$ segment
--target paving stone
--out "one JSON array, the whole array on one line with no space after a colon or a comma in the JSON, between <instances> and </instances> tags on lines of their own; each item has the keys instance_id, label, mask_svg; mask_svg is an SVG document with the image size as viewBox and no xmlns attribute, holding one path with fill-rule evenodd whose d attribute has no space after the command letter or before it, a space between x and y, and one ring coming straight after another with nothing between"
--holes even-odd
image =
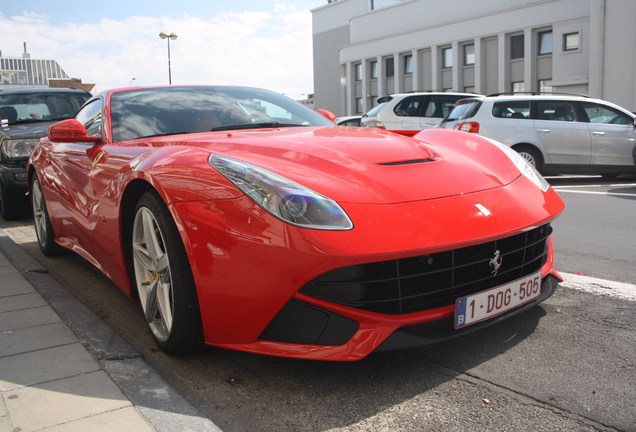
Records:
<instances>
[{"instance_id":1,"label":"paving stone","mask_svg":"<svg viewBox=\"0 0 636 432\"><path fill-rule=\"evenodd\" d=\"M0 313L5 312L11 311L15 311L37 307L43 306L47 305L46 301L37 293L30 293L28 294L21 294L12 296L2 297L2 300L0 302Z\"/></svg>"},{"instance_id":2,"label":"paving stone","mask_svg":"<svg viewBox=\"0 0 636 432\"><path fill-rule=\"evenodd\" d=\"M155 430L139 413L136 408L132 407L125 408L102 414L75 421L47 429L46 432L108 432L119 431L142 432L154 432Z\"/></svg>"},{"instance_id":3,"label":"paving stone","mask_svg":"<svg viewBox=\"0 0 636 432\"><path fill-rule=\"evenodd\" d=\"M58 322L61 321L59 317L48 305L40 307L0 313L0 332L22 329Z\"/></svg>"},{"instance_id":4,"label":"paving stone","mask_svg":"<svg viewBox=\"0 0 636 432\"><path fill-rule=\"evenodd\" d=\"M0 332L0 357L24 353L57 346L66 345L77 342L75 335L69 330L65 324L61 322L50 324L18 330L11 330Z\"/></svg>"},{"instance_id":5,"label":"paving stone","mask_svg":"<svg viewBox=\"0 0 636 432\"><path fill-rule=\"evenodd\" d=\"M0 358L0 391L11 390L26 386L43 383L95 371L100 369L100 365L86 350L79 342L74 344L57 347L11 356Z\"/></svg>"},{"instance_id":6,"label":"paving stone","mask_svg":"<svg viewBox=\"0 0 636 432\"><path fill-rule=\"evenodd\" d=\"M10 413L13 426L23 432L34 431L109 412L124 407L131 406L131 402L124 396L119 389L103 371L97 371L34 386L3 392L7 408ZM110 430L131 430L126 428L122 429L114 428Z\"/></svg>"},{"instance_id":7,"label":"paving stone","mask_svg":"<svg viewBox=\"0 0 636 432\"><path fill-rule=\"evenodd\" d=\"M33 287L27 282L21 274L14 270L2 275L0 286L0 298L8 296L18 295L19 294L34 293L35 291Z\"/></svg>"}]
</instances>

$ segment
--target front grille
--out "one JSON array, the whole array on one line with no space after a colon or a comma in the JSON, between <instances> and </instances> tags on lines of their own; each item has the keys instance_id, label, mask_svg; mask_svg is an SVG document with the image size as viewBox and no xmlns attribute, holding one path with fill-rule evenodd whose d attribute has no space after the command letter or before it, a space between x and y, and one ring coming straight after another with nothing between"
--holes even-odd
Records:
<instances>
[{"instance_id":1,"label":"front grille","mask_svg":"<svg viewBox=\"0 0 636 432\"><path fill-rule=\"evenodd\" d=\"M402 314L416 312L453 304L456 298L482 291L537 272L547 260L547 238L553 230L548 224L517 235L491 242L464 248L403 259L356 265L333 270L314 279L301 289L301 293L358 309L387 314ZM490 262L498 250L501 257L501 265L495 276Z\"/></svg>"}]
</instances>

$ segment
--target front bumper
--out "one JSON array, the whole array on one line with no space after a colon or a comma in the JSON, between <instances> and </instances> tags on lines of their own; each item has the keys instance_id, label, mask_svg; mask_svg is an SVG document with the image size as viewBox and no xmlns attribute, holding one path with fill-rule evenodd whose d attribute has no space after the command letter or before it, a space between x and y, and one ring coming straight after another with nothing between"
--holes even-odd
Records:
<instances>
[{"instance_id":1,"label":"front bumper","mask_svg":"<svg viewBox=\"0 0 636 432\"><path fill-rule=\"evenodd\" d=\"M27 174L26 163L19 165L10 165L0 164L0 180L4 189L8 192L14 194L25 194L27 191L28 182L27 181Z\"/></svg>"},{"instance_id":2,"label":"front bumper","mask_svg":"<svg viewBox=\"0 0 636 432\"><path fill-rule=\"evenodd\" d=\"M457 330L453 329L453 317L451 317L428 323L406 327L398 329L387 338L376 350L376 352L410 348L427 345L448 340L474 332L500 322L534 307L554 294L560 281L555 275L550 274L542 280L541 293L538 298L517 308L483 322Z\"/></svg>"}]
</instances>

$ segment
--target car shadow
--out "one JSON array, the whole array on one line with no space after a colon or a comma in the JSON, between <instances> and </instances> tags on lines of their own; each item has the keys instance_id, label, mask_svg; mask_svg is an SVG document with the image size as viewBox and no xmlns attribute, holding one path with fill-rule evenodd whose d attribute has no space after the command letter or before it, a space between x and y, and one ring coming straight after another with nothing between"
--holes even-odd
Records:
<instances>
[{"instance_id":1,"label":"car shadow","mask_svg":"<svg viewBox=\"0 0 636 432\"><path fill-rule=\"evenodd\" d=\"M225 430L232 430L238 421L244 429L267 431L329 430L347 427L364 421L387 410L445 385L471 370L509 351L533 334L540 320L546 313L542 307L536 307L505 321L457 339L419 348L372 354L359 362L316 362L261 356L209 348L195 358L201 364L221 366L221 379L224 385L220 387L208 381L198 389L206 413Z\"/></svg>"},{"instance_id":2,"label":"car shadow","mask_svg":"<svg viewBox=\"0 0 636 432\"><path fill-rule=\"evenodd\" d=\"M608 190L608 193L612 196L629 200L636 200L636 186L628 186L626 187L614 187Z\"/></svg>"}]
</instances>

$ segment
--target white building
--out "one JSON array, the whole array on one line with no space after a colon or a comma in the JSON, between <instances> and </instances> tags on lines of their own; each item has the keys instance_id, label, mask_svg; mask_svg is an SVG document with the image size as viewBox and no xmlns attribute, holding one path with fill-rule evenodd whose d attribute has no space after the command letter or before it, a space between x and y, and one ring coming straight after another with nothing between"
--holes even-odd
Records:
<instances>
[{"instance_id":1,"label":"white building","mask_svg":"<svg viewBox=\"0 0 636 432\"><path fill-rule=\"evenodd\" d=\"M328 4L313 10L314 91L316 107L329 109L339 116L365 113L374 106L378 97L394 93L423 90L464 91L486 94L502 92L547 91L584 94L616 103L632 111L636 111L636 0L491 0L485 1L463 0L331 0Z\"/></svg>"},{"instance_id":2,"label":"white building","mask_svg":"<svg viewBox=\"0 0 636 432\"><path fill-rule=\"evenodd\" d=\"M24 52L21 57L4 57L0 50L0 85L12 86L35 85L40 85L47 86L50 80L66 80L70 79L69 77L55 60L45 59L31 59L30 55L27 51L26 43L24 43Z\"/></svg>"}]
</instances>

